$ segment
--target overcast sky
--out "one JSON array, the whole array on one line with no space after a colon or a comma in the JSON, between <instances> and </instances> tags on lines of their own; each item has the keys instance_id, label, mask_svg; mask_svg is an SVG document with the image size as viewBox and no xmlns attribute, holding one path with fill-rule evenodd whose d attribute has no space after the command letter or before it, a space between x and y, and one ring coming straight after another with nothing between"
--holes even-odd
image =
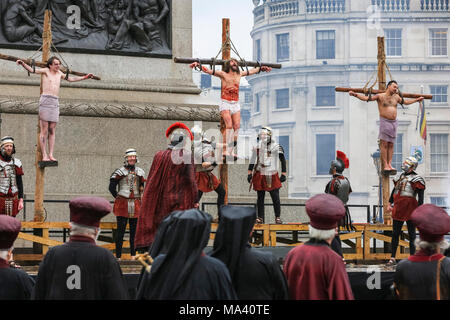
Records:
<instances>
[{"instance_id":1,"label":"overcast sky","mask_svg":"<svg viewBox=\"0 0 450 320\"><path fill-rule=\"evenodd\" d=\"M197 58L208 58L215 57L221 48L222 22L223 18L230 18L231 39L237 50L240 56L246 60L252 60L252 41L250 34L253 24L253 10L254 6L252 0L192 0L193 36L193 56ZM235 56L232 51L232 56Z\"/></svg>"}]
</instances>

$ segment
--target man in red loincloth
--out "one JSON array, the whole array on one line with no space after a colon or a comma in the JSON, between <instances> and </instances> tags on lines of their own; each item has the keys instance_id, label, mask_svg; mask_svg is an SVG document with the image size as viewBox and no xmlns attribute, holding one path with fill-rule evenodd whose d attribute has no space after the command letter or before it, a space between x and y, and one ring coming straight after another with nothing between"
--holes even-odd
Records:
<instances>
[{"instance_id":1,"label":"man in red loincloth","mask_svg":"<svg viewBox=\"0 0 450 320\"><path fill-rule=\"evenodd\" d=\"M211 70L204 66L200 67L202 71L208 74L221 78L221 94L220 113L225 125L226 130L223 136L223 141L226 141L231 150L237 146L238 132L240 128L240 115L239 90L241 77L253 75L262 71L269 72L273 69L266 66L262 66L240 72L239 67L239 62L234 58L230 60L227 60L222 69L223 70ZM197 61L189 65L192 69L200 66ZM234 153L230 150L226 150L224 154L230 156ZM235 131L231 136L232 129Z\"/></svg>"}]
</instances>

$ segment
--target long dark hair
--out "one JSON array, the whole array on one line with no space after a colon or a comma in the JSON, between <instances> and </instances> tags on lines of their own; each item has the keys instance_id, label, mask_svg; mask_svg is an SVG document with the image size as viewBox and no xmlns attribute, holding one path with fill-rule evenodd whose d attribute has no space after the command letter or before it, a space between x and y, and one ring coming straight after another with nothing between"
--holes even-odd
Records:
<instances>
[{"instance_id":1,"label":"long dark hair","mask_svg":"<svg viewBox=\"0 0 450 320\"><path fill-rule=\"evenodd\" d=\"M225 61L223 66L222 71L227 72L225 73L229 73L230 71L230 70L234 72L239 73L239 69L236 71L231 69L231 65L230 64L233 59L234 61L238 62L238 60L233 58L232 59Z\"/></svg>"},{"instance_id":2,"label":"long dark hair","mask_svg":"<svg viewBox=\"0 0 450 320\"><path fill-rule=\"evenodd\" d=\"M393 83L394 83L398 85L397 81L393 80L392 80L388 82L387 87L388 87Z\"/></svg>"}]
</instances>

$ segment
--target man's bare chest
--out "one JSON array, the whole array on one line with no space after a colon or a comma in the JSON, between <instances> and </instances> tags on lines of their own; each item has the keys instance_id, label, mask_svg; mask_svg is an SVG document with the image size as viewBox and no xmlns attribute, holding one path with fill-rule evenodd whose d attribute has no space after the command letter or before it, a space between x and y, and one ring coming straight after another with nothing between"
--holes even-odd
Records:
<instances>
[{"instance_id":1,"label":"man's bare chest","mask_svg":"<svg viewBox=\"0 0 450 320\"><path fill-rule=\"evenodd\" d=\"M390 96L392 97L383 97L380 102L381 107L387 108L396 107L397 107L398 101L396 97L394 96Z\"/></svg>"}]
</instances>

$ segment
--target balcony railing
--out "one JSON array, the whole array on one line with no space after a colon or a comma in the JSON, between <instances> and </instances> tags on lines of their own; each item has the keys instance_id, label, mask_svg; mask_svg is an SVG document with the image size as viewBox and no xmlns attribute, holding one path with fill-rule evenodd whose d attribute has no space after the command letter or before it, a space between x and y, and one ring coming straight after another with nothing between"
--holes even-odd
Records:
<instances>
[{"instance_id":1,"label":"balcony railing","mask_svg":"<svg viewBox=\"0 0 450 320\"><path fill-rule=\"evenodd\" d=\"M286 1L286 2L270 4L270 17L283 17L287 16L298 15L299 11L299 5L298 1Z\"/></svg>"},{"instance_id":2,"label":"balcony railing","mask_svg":"<svg viewBox=\"0 0 450 320\"><path fill-rule=\"evenodd\" d=\"M421 10L426 11L449 11L449 0L420 0L421 6Z\"/></svg>"},{"instance_id":3,"label":"balcony railing","mask_svg":"<svg viewBox=\"0 0 450 320\"><path fill-rule=\"evenodd\" d=\"M256 23L262 20L264 20L265 14L265 10L264 6L260 6L255 8L253 14L254 12L254 22Z\"/></svg>"},{"instance_id":4,"label":"balcony railing","mask_svg":"<svg viewBox=\"0 0 450 320\"><path fill-rule=\"evenodd\" d=\"M332 14L337 13L346 13L349 9L349 1L343 0L263 0L261 4L254 8L254 22L257 23L269 18L274 19L302 15ZM386 13L393 12L395 13L400 12L408 13L413 12L427 12L431 13L450 12L450 0L357 0L363 1L369 5L377 6L379 10Z\"/></svg>"},{"instance_id":5,"label":"balcony railing","mask_svg":"<svg viewBox=\"0 0 450 320\"><path fill-rule=\"evenodd\" d=\"M410 0L372 0L372 5L375 5L383 11L388 12L409 11L410 9Z\"/></svg>"},{"instance_id":6,"label":"balcony railing","mask_svg":"<svg viewBox=\"0 0 450 320\"><path fill-rule=\"evenodd\" d=\"M306 12L309 13L341 13L345 12L345 0L306 0Z\"/></svg>"}]
</instances>

